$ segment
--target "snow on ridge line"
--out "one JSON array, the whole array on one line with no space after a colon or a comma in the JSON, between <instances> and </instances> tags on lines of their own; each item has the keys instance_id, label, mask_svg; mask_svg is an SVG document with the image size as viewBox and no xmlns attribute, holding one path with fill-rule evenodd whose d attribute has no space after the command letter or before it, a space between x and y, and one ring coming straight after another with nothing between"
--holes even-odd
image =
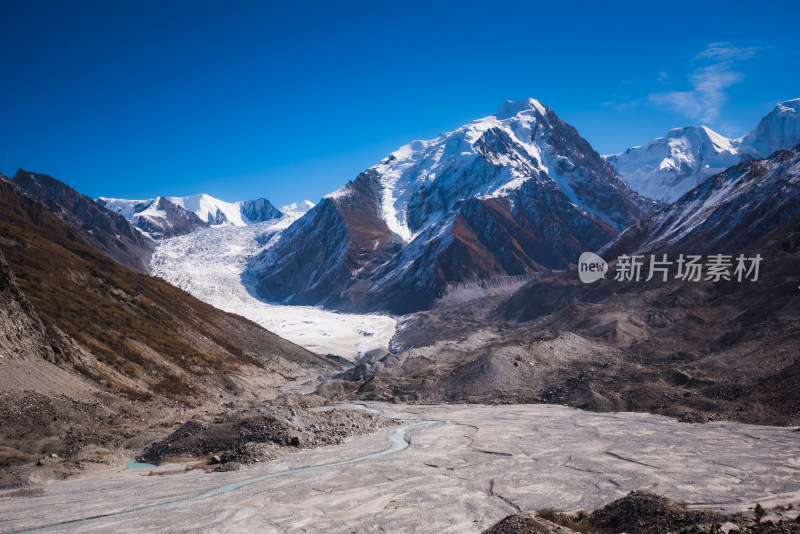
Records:
<instances>
[{"instance_id":1,"label":"snow on ridge line","mask_svg":"<svg viewBox=\"0 0 800 534\"><path fill-rule=\"evenodd\" d=\"M480 156L474 146L487 130L497 128L501 130L526 151L528 156L535 159L537 166L552 176L553 170L543 164L542 149L534 141L526 142L519 138L531 134L532 126L537 120L536 113L547 118L548 109L537 100L530 98L516 102L508 100L492 115L474 120L450 132L446 132L431 140L415 140L400 147L371 168L381 176L381 216L391 230L408 243L425 228L413 232L408 228L407 217L408 200L425 184L434 182L440 172L452 172L454 167L465 167ZM504 196L524 182L512 173L496 183L490 184L480 191L471 191L469 196ZM348 194L348 188L344 186L325 197L335 199Z\"/></svg>"},{"instance_id":2,"label":"snow on ridge line","mask_svg":"<svg viewBox=\"0 0 800 534\"><path fill-rule=\"evenodd\" d=\"M218 224L225 221L219 221L218 213L222 213L227 221L236 226L246 226L241 213L241 203L228 203L205 194L184 197L165 197L168 201L196 214L202 221L211 225Z\"/></svg>"},{"instance_id":3,"label":"snow on ridge line","mask_svg":"<svg viewBox=\"0 0 800 534\"><path fill-rule=\"evenodd\" d=\"M197 215L203 222L213 226L227 223L237 226L247 226L255 222L250 221L243 215L242 210L245 204L252 201L225 202L207 194L203 194L181 197L157 197L149 199L137 200L122 199L106 197L98 197L96 201L108 209L121 215L133 223L139 216L160 217L164 216L163 212L157 208L158 200L162 198L171 203ZM315 205L311 201L305 200L299 203L293 203L283 207L278 211L291 217L297 217L305 213ZM222 214L225 220L219 221L218 213ZM145 208L137 211L141 207Z\"/></svg>"},{"instance_id":4,"label":"snow on ridge line","mask_svg":"<svg viewBox=\"0 0 800 534\"><path fill-rule=\"evenodd\" d=\"M326 195L322 198L329 199L337 199L345 197L350 195L351 193L349 186L349 184L347 184Z\"/></svg>"}]
</instances>

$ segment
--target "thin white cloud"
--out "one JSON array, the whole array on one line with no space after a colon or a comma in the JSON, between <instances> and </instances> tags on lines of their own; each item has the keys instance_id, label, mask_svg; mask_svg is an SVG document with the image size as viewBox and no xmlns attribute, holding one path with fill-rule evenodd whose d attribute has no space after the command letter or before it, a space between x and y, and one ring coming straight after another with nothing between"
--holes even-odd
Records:
<instances>
[{"instance_id":1,"label":"thin white cloud","mask_svg":"<svg viewBox=\"0 0 800 534\"><path fill-rule=\"evenodd\" d=\"M617 100L606 101L602 103L603 106L610 107L619 111L627 111L635 108L641 104L641 100L638 99L634 100L630 100L626 99L626 100L617 101Z\"/></svg>"},{"instance_id":2,"label":"thin white cloud","mask_svg":"<svg viewBox=\"0 0 800 534\"><path fill-rule=\"evenodd\" d=\"M696 118L702 114L703 110L698 100L697 95L693 92L688 92L672 91L674 92L654 93L649 96L650 102L660 106L669 108L677 112L682 113L692 118Z\"/></svg>"},{"instance_id":3,"label":"thin white cloud","mask_svg":"<svg viewBox=\"0 0 800 534\"><path fill-rule=\"evenodd\" d=\"M750 59L758 52L759 48L753 47L741 48L734 46L730 43L721 42L719 43L710 43L707 48L696 56L695 60L707 59L713 61L730 61Z\"/></svg>"},{"instance_id":4,"label":"thin white cloud","mask_svg":"<svg viewBox=\"0 0 800 534\"><path fill-rule=\"evenodd\" d=\"M734 70L734 63L752 58L758 52L756 48L740 48L728 43L711 43L693 59L693 63L700 63L688 78L692 90L651 93L648 98L651 103L683 114L693 119L699 119L706 123L714 123L719 116L721 108L728 98L727 89L741 81L745 74ZM659 73L659 81L662 81L663 73Z\"/></svg>"},{"instance_id":5,"label":"thin white cloud","mask_svg":"<svg viewBox=\"0 0 800 534\"><path fill-rule=\"evenodd\" d=\"M740 125L725 122L717 125L716 130L723 135L727 136L732 138L740 136L743 129Z\"/></svg>"}]
</instances>

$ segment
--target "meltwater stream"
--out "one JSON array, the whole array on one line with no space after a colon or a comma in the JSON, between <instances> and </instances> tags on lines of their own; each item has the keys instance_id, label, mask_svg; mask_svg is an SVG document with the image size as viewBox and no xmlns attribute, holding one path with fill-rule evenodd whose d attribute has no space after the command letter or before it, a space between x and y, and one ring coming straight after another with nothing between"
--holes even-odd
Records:
<instances>
[{"instance_id":1,"label":"meltwater stream","mask_svg":"<svg viewBox=\"0 0 800 534\"><path fill-rule=\"evenodd\" d=\"M388 437L389 447L382 451L342 461L289 470L243 480L215 488L195 496L142 507L129 510L90 517L85 519L62 522L27 530L17 531L17 534L42 532L58 528L78 526L109 519L165 508L176 505L193 502L228 493L238 489L268 480L315 471L328 468L353 464L382 457L405 450L410 444L406 437L407 432L443 423L441 421L431 420L423 420L397 429ZM377 411L371 409L367 411Z\"/></svg>"}]
</instances>

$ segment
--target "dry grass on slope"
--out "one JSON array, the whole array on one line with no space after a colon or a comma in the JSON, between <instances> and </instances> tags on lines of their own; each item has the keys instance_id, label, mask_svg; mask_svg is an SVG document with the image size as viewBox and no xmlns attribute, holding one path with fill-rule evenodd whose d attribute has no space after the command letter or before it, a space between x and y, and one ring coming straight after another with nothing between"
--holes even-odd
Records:
<instances>
[{"instance_id":1,"label":"dry grass on slope","mask_svg":"<svg viewBox=\"0 0 800 534\"><path fill-rule=\"evenodd\" d=\"M76 370L100 383L116 385L129 393L145 391L177 398L199 396L197 377L224 375L242 367L263 368L276 372L329 365L327 361L261 328L252 322L216 309L159 279L144 275L119 265L86 244L77 233L34 201L20 195L8 184L0 181L0 245L21 289L53 336L61 364L71 364ZM59 335L58 329L97 359L98 365L93 365L75 353L74 347ZM114 373L102 372L105 367Z\"/></svg>"}]
</instances>

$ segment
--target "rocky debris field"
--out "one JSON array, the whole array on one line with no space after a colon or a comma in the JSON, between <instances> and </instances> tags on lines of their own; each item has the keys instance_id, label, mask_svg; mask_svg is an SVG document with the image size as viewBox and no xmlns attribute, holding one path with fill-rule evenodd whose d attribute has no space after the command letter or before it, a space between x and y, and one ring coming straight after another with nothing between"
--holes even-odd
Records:
<instances>
[{"instance_id":1,"label":"rocky debris field","mask_svg":"<svg viewBox=\"0 0 800 534\"><path fill-rule=\"evenodd\" d=\"M88 465L114 462L112 450L125 446L126 442L135 436L134 427L143 425L146 407L130 402L123 402L98 393L95 398L81 401L62 395L49 396L29 391L0 392L0 488L19 488L50 479L62 479L85 469Z\"/></svg>"},{"instance_id":2,"label":"rocky debris field","mask_svg":"<svg viewBox=\"0 0 800 534\"><path fill-rule=\"evenodd\" d=\"M210 418L196 418L184 423L170 435L146 448L136 460L157 465L166 461L187 457L207 457L210 464L221 464L220 470L236 469L239 465L271 460L276 457L276 450L281 447L310 448L340 443L344 438L350 435L370 433L392 423L379 415L354 409L328 409L327 402L320 397L312 395L301 399L302 403L293 402L298 396L280 397L271 405L239 411L234 411Z\"/></svg>"},{"instance_id":3,"label":"rocky debris field","mask_svg":"<svg viewBox=\"0 0 800 534\"><path fill-rule=\"evenodd\" d=\"M409 403L456 403L561 404L598 412L633 411L666 415L686 422L737 421L753 424L797 426L800 422L800 352L797 340L800 333L800 254L778 251L766 258L759 283L715 285L709 282L628 285L608 279L589 286L581 283L572 271L534 280L509 297L491 296L468 302L457 302L402 318L392 344L392 353L375 360L365 360L340 375L341 381L322 384L317 392L330 398Z\"/></svg>"},{"instance_id":4,"label":"rocky debris field","mask_svg":"<svg viewBox=\"0 0 800 534\"><path fill-rule=\"evenodd\" d=\"M544 509L535 514L518 514L508 516L487 530L483 534L565 534L577 532L588 534L632 533L639 534L705 534L709 533L716 534L793 534L800 533L800 517L791 517L795 505L778 506L768 511L762 507L751 516L740 514L727 515L707 510L689 510L685 506L653 493L642 491L633 491L626 496L590 513L582 511L572 514L559 513L551 508Z\"/></svg>"},{"instance_id":5,"label":"rocky debris field","mask_svg":"<svg viewBox=\"0 0 800 534\"><path fill-rule=\"evenodd\" d=\"M357 409L338 409L329 401L315 395L285 394L271 400L241 400L191 409L176 403L150 402L134 402L97 392L81 401L62 395L49 396L29 391L17 392L0 392L0 490L17 490L36 487L50 480L58 480L123 466L126 460L133 458L156 464L177 459L201 459L205 463L219 463L218 470L236 470L239 465L275 459L280 450L296 450L338 443L350 435L369 433L392 424L388 419Z\"/></svg>"}]
</instances>

